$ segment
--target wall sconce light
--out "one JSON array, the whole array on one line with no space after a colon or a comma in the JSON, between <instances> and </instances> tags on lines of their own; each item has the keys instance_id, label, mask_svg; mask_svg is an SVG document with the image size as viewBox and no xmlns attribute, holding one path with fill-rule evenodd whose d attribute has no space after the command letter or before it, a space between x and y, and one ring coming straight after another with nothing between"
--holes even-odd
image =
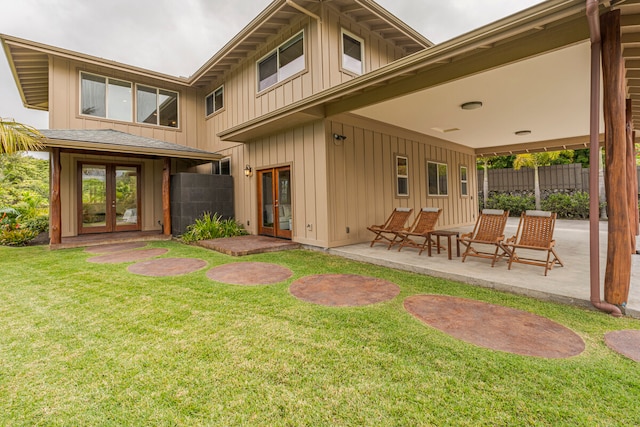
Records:
<instances>
[{"instance_id":1,"label":"wall sconce light","mask_svg":"<svg viewBox=\"0 0 640 427\"><path fill-rule=\"evenodd\" d=\"M471 102L466 102L460 105L460 108L464 110L472 110L481 108L483 105L483 103L479 101L469 101Z\"/></svg>"},{"instance_id":2,"label":"wall sconce light","mask_svg":"<svg viewBox=\"0 0 640 427\"><path fill-rule=\"evenodd\" d=\"M334 133L333 136L334 139L338 141L343 141L348 138L344 135L342 135Z\"/></svg>"},{"instance_id":3,"label":"wall sconce light","mask_svg":"<svg viewBox=\"0 0 640 427\"><path fill-rule=\"evenodd\" d=\"M252 169L250 165L248 164L246 164L244 169L244 173L246 177L251 177L252 175Z\"/></svg>"}]
</instances>

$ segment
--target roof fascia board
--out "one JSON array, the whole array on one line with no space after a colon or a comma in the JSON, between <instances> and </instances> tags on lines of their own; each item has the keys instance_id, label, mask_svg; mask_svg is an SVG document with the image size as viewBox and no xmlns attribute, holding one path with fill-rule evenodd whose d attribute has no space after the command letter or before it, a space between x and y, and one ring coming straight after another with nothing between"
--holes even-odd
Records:
<instances>
[{"instance_id":1,"label":"roof fascia board","mask_svg":"<svg viewBox=\"0 0 640 427\"><path fill-rule=\"evenodd\" d=\"M355 2L361 6L370 10L373 14L390 23L409 38L413 39L420 44L427 48L434 46L434 43L412 28L388 11L375 2L368 0L355 0Z\"/></svg>"},{"instance_id":2,"label":"roof fascia board","mask_svg":"<svg viewBox=\"0 0 640 427\"><path fill-rule=\"evenodd\" d=\"M590 135L583 136L563 138L545 141L539 141L510 145L487 147L479 148L475 150L475 154L480 157L502 155L512 155L522 153L563 150L569 149L588 148L589 144ZM604 141L604 134L600 134L599 139L601 145Z\"/></svg>"},{"instance_id":3,"label":"roof fascia board","mask_svg":"<svg viewBox=\"0 0 640 427\"><path fill-rule=\"evenodd\" d=\"M376 87L375 94L379 101L401 93L390 93L402 83L402 79L407 80L407 74L414 74L412 81L414 85L425 85L414 77L421 70L439 63L451 63L451 59L458 56L522 33L538 28L562 19L581 14L585 17L585 4L582 0L549 0L503 19L435 46L400 59L378 69L272 112L221 132L217 135L222 139L232 140L246 128L255 128L299 111L324 105L326 116L338 114L363 106L361 97L368 88ZM326 105L346 97L351 97L349 101L336 106ZM376 102L372 94L368 92L366 103L370 104ZM550 41L560 46L569 42L565 40L556 39ZM404 91L420 90L420 87L409 87L405 84ZM399 82L393 89L388 83L397 78ZM538 46L538 50L545 51L550 46ZM588 30L586 16L583 25ZM446 71L443 78L447 78Z\"/></svg>"},{"instance_id":4,"label":"roof fascia board","mask_svg":"<svg viewBox=\"0 0 640 427\"><path fill-rule=\"evenodd\" d=\"M166 157L181 158L203 160L220 160L223 156L217 154L183 152L179 151L151 148L136 147L94 142L88 143L79 141L75 141L51 138L47 138L44 144L46 147L104 152L123 154L131 154L158 157Z\"/></svg>"},{"instance_id":5,"label":"roof fascia board","mask_svg":"<svg viewBox=\"0 0 640 427\"><path fill-rule=\"evenodd\" d=\"M51 56L55 56L80 62L143 76L182 86L188 86L189 84L186 78L176 77L129 65L88 55L65 49L11 36L0 34L0 38L5 46L5 52L8 46L13 46L20 47L47 54Z\"/></svg>"},{"instance_id":6,"label":"roof fascia board","mask_svg":"<svg viewBox=\"0 0 640 427\"><path fill-rule=\"evenodd\" d=\"M224 46L210 59L193 74L188 80L190 85L191 85L202 77L207 71L228 54L233 51L236 46L252 35L255 30L269 19L283 7L286 5L286 0L277 0L273 2L265 9Z\"/></svg>"},{"instance_id":7,"label":"roof fascia board","mask_svg":"<svg viewBox=\"0 0 640 427\"><path fill-rule=\"evenodd\" d=\"M12 74L21 98L24 108L34 108L28 104L25 94L22 87L19 83L20 80L13 59L9 46L5 40L7 36L0 34L0 41L2 41L3 48ZM47 108L42 110L47 111Z\"/></svg>"}]
</instances>

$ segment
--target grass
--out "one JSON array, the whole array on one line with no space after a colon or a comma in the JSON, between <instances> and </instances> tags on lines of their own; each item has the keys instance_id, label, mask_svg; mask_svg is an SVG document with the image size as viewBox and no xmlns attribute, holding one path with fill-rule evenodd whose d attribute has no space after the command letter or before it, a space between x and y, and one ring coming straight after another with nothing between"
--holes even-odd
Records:
<instances>
[{"instance_id":1,"label":"grass","mask_svg":"<svg viewBox=\"0 0 640 427\"><path fill-rule=\"evenodd\" d=\"M208 268L182 276L157 278L139 276L126 272L126 264L91 264L85 261L91 255L79 249L51 251L44 247L0 248L0 425L73 425L188 426L211 425L303 426L415 426L419 425L496 426L533 425L607 426L640 424L640 365L606 348L602 335L611 330L640 328L640 322L630 318L616 319L599 312L539 301L435 278L358 263L312 251L287 251L236 258L174 242L155 242L150 246L171 248L166 257L196 257L208 261ZM419 322L401 306L407 295L437 293L476 299L536 313L568 326L584 339L587 347L581 355L566 359L545 359L498 352L461 342ZM299 277L320 273L355 273L383 278L399 285L402 293L392 301L364 307L330 308L299 301L288 293L288 285ZM205 278L206 270L217 265L241 261L273 262L292 269L294 277L276 285L245 287L218 283Z\"/></svg>"}]
</instances>

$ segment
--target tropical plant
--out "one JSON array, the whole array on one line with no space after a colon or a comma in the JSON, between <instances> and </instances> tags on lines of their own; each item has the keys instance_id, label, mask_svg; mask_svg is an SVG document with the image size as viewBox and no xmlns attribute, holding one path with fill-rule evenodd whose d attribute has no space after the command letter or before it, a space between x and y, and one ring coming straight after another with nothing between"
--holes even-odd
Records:
<instances>
[{"instance_id":1,"label":"tropical plant","mask_svg":"<svg viewBox=\"0 0 640 427\"><path fill-rule=\"evenodd\" d=\"M22 227L19 221L20 215L19 211L13 208L8 207L0 209L0 245L10 245L14 246L23 245L34 238L39 233L28 228Z\"/></svg>"},{"instance_id":2,"label":"tropical plant","mask_svg":"<svg viewBox=\"0 0 640 427\"><path fill-rule=\"evenodd\" d=\"M217 213L212 214L206 211L201 218L196 219L194 224L189 225L186 232L180 238L186 243L191 243L196 241L235 236L246 235L247 233L241 224L237 223L233 218L224 219Z\"/></svg>"},{"instance_id":3,"label":"tropical plant","mask_svg":"<svg viewBox=\"0 0 640 427\"><path fill-rule=\"evenodd\" d=\"M27 125L19 123L12 119L0 118L0 154L9 154L21 151L36 151L42 149L43 145L42 142L45 137L36 129Z\"/></svg>"},{"instance_id":4,"label":"tropical plant","mask_svg":"<svg viewBox=\"0 0 640 427\"><path fill-rule=\"evenodd\" d=\"M546 166L551 164L554 160L558 159L563 152L557 151L553 152L546 152L530 153L518 154L515 159L513 164L515 169L518 170L523 167L534 168L534 185L535 207L539 211L541 208L541 201L539 177L539 173L538 168L541 166Z\"/></svg>"},{"instance_id":5,"label":"tropical plant","mask_svg":"<svg viewBox=\"0 0 640 427\"><path fill-rule=\"evenodd\" d=\"M493 209L501 209L510 211L510 216L519 216L523 211L533 209L535 205L534 197L525 195L514 195L502 193L498 193L490 197L485 205L486 208Z\"/></svg>"}]
</instances>

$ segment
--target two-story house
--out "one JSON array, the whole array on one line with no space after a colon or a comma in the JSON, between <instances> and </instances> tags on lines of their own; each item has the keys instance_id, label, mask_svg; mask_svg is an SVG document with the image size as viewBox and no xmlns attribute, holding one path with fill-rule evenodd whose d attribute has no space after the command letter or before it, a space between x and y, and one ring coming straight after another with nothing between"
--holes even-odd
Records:
<instances>
[{"instance_id":1,"label":"two-story house","mask_svg":"<svg viewBox=\"0 0 640 427\"><path fill-rule=\"evenodd\" d=\"M270 5L189 78L175 77L10 36L1 38L25 106L49 111L48 146L52 154L52 242L78 234L130 230L170 230L172 198L186 189L176 187L180 174L229 175L234 217L252 234L270 235L325 248L370 240L366 226L382 223L395 206L444 208L439 228L473 224L478 212L476 156L586 146L589 141L589 90L590 68L589 30L583 0L551 0L436 46L371 0L274 0Z\"/></svg>"}]
</instances>

